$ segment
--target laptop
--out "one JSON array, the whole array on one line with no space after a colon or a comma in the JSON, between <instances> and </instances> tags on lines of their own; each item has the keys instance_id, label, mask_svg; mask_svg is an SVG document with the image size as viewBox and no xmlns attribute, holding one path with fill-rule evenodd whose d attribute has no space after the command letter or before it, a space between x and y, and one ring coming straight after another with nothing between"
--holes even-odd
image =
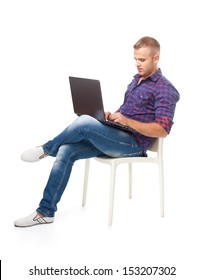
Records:
<instances>
[{"instance_id":1,"label":"laptop","mask_svg":"<svg viewBox=\"0 0 203 280\"><path fill-rule=\"evenodd\" d=\"M116 128L128 131L134 132L137 131L133 129L118 123L112 122L114 121L105 120L105 116L101 89L100 82L99 80L83 78L75 77L71 77L70 75L69 79L71 92L74 111L78 116L85 115L83 114L89 115L95 118L99 121L106 125L112 126Z\"/></svg>"}]
</instances>

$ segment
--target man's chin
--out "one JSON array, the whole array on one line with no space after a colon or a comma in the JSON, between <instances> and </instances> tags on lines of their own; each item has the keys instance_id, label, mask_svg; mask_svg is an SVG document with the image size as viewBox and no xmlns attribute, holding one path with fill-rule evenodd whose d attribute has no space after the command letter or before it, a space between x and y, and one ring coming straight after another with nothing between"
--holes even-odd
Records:
<instances>
[{"instance_id":1,"label":"man's chin","mask_svg":"<svg viewBox=\"0 0 203 280\"><path fill-rule=\"evenodd\" d=\"M139 71L138 69L138 73L142 78L144 76L144 72L143 71Z\"/></svg>"}]
</instances>

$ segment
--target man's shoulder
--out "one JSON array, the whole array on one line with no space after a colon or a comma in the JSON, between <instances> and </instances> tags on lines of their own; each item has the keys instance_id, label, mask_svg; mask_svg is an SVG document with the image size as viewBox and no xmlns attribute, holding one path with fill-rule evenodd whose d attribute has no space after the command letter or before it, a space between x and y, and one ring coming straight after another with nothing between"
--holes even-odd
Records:
<instances>
[{"instance_id":1,"label":"man's shoulder","mask_svg":"<svg viewBox=\"0 0 203 280\"><path fill-rule=\"evenodd\" d=\"M161 74L157 80L156 83L157 89L172 88L175 90L177 89L175 87L172 83L172 82L163 75Z\"/></svg>"},{"instance_id":2,"label":"man's shoulder","mask_svg":"<svg viewBox=\"0 0 203 280\"><path fill-rule=\"evenodd\" d=\"M164 76L162 74L157 81L159 83L165 84L172 85L171 81Z\"/></svg>"},{"instance_id":3,"label":"man's shoulder","mask_svg":"<svg viewBox=\"0 0 203 280\"><path fill-rule=\"evenodd\" d=\"M161 75L159 79L157 80L156 87L156 94L158 95L169 96L167 95L174 96L178 101L180 96L178 90L176 88L172 83L172 82L168 80L165 76Z\"/></svg>"}]
</instances>

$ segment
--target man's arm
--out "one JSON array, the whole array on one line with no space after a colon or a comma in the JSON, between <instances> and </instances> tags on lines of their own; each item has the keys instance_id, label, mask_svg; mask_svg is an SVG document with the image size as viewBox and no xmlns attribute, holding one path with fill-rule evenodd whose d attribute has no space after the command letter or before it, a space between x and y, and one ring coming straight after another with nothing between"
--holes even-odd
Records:
<instances>
[{"instance_id":1,"label":"man's arm","mask_svg":"<svg viewBox=\"0 0 203 280\"><path fill-rule=\"evenodd\" d=\"M106 113L106 118L112 121L117 122L121 124L129 127L135 129L135 130L143 135L151 137L157 138L161 137L162 138L166 137L168 134L166 130L159 124L155 122L147 123L142 122L131 119L128 118L122 115L121 113L117 112L113 114L110 114L109 111L107 115Z\"/></svg>"}]
</instances>

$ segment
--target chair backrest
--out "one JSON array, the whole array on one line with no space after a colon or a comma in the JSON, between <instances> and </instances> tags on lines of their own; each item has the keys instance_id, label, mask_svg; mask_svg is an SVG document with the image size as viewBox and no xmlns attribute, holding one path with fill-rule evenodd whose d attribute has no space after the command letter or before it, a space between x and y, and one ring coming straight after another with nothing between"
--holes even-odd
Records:
<instances>
[{"instance_id":1,"label":"chair backrest","mask_svg":"<svg viewBox=\"0 0 203 280\"><path fill-rule=\"evenodd\" d=\"M149 149L149 151L156 152L162 152L163 146L163 138L156 138Z\"/></svg>"},{"instance_id":2,"label":"chair backrest","mask_svg":"<svg viewBox=\"0 0 203 280\"><path fill-rule=\"evenodd\" d=\"M153 142L149 149L149 151L157 152L158 150L159 138L156 138Z\"/></svg>"},{"instance_id":3,"label":"chair backrest","mask_svg":"<svg viewBox=\"0 0 203 280\"><path fill-rule=\"evenodd\" d=\"M151 151L152 153L150 157L148 157L148 161L150 159L154 160L158 163L163 165L163 140L165 139L161 138L156 138L149 149L150 153Z\"/></svg>"}]
</instances>

